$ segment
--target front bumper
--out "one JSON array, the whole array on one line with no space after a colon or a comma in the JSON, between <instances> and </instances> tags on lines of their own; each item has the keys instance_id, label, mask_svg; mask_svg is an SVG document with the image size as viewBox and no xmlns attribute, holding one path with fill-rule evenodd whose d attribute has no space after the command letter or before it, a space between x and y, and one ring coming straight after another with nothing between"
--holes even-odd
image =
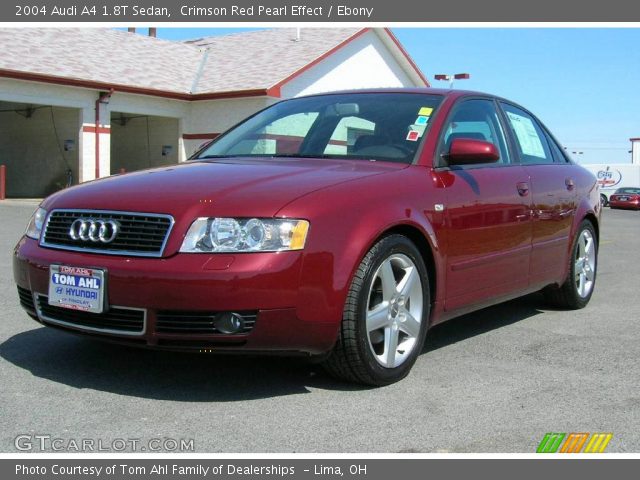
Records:
<instances>
[{"instance_id":1,"label":"front bumper","mask_svg":"<svg viewBox=\"0 0 640 480\"><path fill-rule=\"evenodd\" d=\"M276 352L320 354L329 350L335 341L338 325L334 322L305 321L299 318L297 307L304 299L300 297L298 288L303 259L302 252L257 253L232 255L180 254L167 258L154 258L122 257L71 252L40 247L36 241L23 237L15 248L13 260L14 277L22 296L31 294L36 308L32 310L22 302L27 312L43 324L117 342L156 348L209 352L213 351ZM140 332L120 332L76 322L71 313L60 318L51 319L51 314L45 315L37 305L48 292L49 267L54 264L102 269L106 272L106 293L108 306L144 311L144 329ZM200 314L211 312L251 312L258 317L249 333L227 334L203 332L169 333L158 327L158 318L167 312L176 312Z\"/></svg>"}]
</instances>

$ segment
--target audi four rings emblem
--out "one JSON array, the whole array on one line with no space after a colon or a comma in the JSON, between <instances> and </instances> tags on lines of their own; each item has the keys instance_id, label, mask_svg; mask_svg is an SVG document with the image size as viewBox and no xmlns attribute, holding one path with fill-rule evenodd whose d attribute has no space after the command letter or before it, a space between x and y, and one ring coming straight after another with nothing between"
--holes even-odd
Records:
<instances>
[{"instance_id":1,"label":"audi four rings emblem","mask_svg":"<svg viewBox=\"0 0 640 480\"><path fill-rule=\"evenodd\" d=\"M116 238L120 225L114 220L102 220L90 218L79 218L72 223L69 232L69 236L74 240L108 243L112 242Z\"/></svg>"}]
</instances>

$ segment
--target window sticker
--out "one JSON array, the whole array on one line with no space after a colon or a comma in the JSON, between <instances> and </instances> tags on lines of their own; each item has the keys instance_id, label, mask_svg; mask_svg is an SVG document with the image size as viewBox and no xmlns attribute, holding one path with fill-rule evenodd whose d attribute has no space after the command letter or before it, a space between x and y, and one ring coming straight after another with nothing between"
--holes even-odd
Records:
<instances>
[{"instance_id":1,"label":"window sticker","mask_svg":"<svg viewBox=\"0 0 640 480\"><path fill-rule=\"evenodd\" d=\"M539 136L531 119L511 112L506 112L512 126L516 135L523 154L540 158L546 158L545 152Z\"/></svg>"},{"instance_id":2,"label":"window sticker","mask_svg":"<svg viewBox=\"0 0 640 480\"><path fill-rule=\"evenodd\" d=\"M425 125L428 123L429 119L429 117L427 116L418 116L415 122L415 125Z\"/></svg>"},{"instance_id":3,"label":"window sticker","mask_svg":"<svg viewBox=\"0 0 640 480\"><path fill-rule=\"evenodd\" d=\"M427 117L431 115L433 111L433 108L429 107L423 107L419 109L418 115L423 116L427 116Z\"/></svg>"},{"instance_id":4,"label":"window sticker","mask_svg":"<svg viewBox=\"0 0 640 480\"><path fill-rule=\"evenodd\" d=\"M424 133L426 129L426 125L411 125L409 128L409 130L417 131L419 134L419 136L422 136Z\"/></svg>"},{"instance_id":5,"label":"window sticker","mask_svg":"<svg viewBox=\"0 0 640 480\"><path fill-rule=\"evenodd\" d=\"M420 136L420 133L416 130L410 130L407 135L406 140L409 141L415 142L419 140Z\"/></svg>"},{"instance_id":6,"label":"window sticker","mask_svg":"<svg viewBox=\"0 0 640 480\"><path fill-rule=\"evenodd\" d=\"M411 141L417 141L424 133L426 129L426 125L410 125L406 140Z\"/></svg>"}]
</instances>

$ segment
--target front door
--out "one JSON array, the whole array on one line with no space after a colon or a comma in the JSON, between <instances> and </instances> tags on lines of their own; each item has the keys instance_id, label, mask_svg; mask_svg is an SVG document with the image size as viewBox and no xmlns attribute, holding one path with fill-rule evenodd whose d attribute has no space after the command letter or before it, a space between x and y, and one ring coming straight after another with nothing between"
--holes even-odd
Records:
<instances>
[{"instance_id":1,"label":"front door","mask_svg":"<svg viewBox=\"0 0 640 480\"><path fill-rule=\"evenodd\" d=\"M528 173L521 165L512 162L503 126L494 101L489 99L469 99L455 106L442 134L438 151L441 164L435 169L446 194L445 214L448 227L447 248L446 256L447 260L445 310L450 311L468 308L492 301L528 287L528 273L531 243L531 199ZM494 144L501 155L497 163L463 166L446 166L446 155L452 141L457 138L468 138L484 140Z\"/></svg>"}]
</instances>

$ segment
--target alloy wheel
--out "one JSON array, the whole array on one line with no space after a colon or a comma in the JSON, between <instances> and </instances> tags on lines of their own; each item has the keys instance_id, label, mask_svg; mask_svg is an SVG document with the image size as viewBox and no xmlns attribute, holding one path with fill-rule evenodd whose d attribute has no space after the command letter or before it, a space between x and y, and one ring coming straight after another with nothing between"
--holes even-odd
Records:
<instances>
[{"instance_id":1,"label":"alloy wheel","mask_svg":"<svg viewBox=\"0 0 640 480\"><path fill-rule=\"evenodd\" d=\"M422 280L418 269L413 261L407 255L396 253L386 258L378 268L374 276L369 290L366 314L366 327L369 346L377 362L385 368L394 368L400 365L408 358L418 342L420 336L424 305Z\"/></svg>"},{"instance_id":2,"label":"alloy wheel","mask_svg":"<svg viewBox=\"0 0 640 480\"><path fill-rule=\"evenodd\" d=\"M574 272L575 276L575 283L578 295L583 298L587 297L593 288L595 279L596 265L596 251L595 242L591 232L583 229L578 240L578 247L576 251Z\"/></svg>"}]
</instances>

